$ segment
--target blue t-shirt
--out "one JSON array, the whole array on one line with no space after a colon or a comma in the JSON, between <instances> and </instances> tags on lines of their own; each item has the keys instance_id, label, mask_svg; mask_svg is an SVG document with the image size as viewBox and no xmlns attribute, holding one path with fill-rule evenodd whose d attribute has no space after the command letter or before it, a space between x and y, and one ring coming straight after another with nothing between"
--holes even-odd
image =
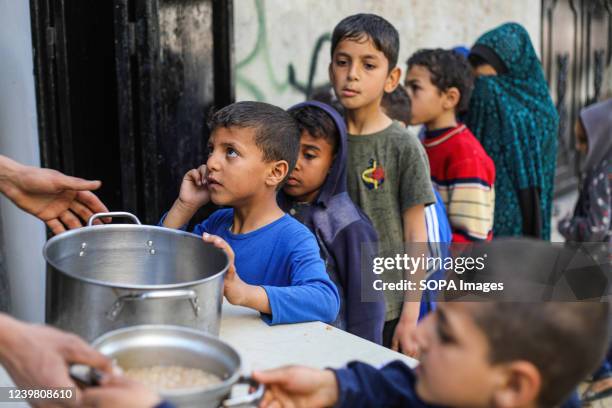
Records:
<instances>
[{"instance_id":1,"label":"blue t-shirt","mask_svg":"<svg viewBox=\"0 0 612 408\"><path fill-rule=\"evenodd\" d=\"M214 212L209 218L194 228L193 234L202 235L204 232L222 237L232 248L235 254L235 267L240 278L247 283L263 287L268 295L272 315L262 315L263 320L270 324L293 323L311 321L333 322L336 318L339 310L339 295L335 285L328 276L314 236L306 227L287 214L275 221L254 231L244 234L235 234L230 231L233 220L233 209L223 209Z\"/></svg>"}]
</instances>

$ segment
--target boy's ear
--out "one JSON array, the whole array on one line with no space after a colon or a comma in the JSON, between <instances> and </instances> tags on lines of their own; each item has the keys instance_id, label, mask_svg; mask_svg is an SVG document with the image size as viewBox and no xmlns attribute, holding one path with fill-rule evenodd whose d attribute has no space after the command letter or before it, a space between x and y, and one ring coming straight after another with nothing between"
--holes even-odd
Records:
<instances>
[{"instance_id":1,"label":"boy's ear","mask_svg":"<svg viewBox=\"0 0 612 408\"><path fill-rule=\"evenodd\" d=\"M443 102L443 108L447 110L455 109L459 102L461 97L460 91L456 87L452 87L443 92L445 93L444 94L445 98Z\"/></svg>"},{"instance_id":2,"label":"boy's ear","mask_svg":"<svg viewBox=\"0 0 612 408\"><path fill-rule=\"evenodd\" d=\"M529 406L533 406L537 405L537 399L541 391L542 379L539 371L532 363L525 361L516 361L509 364L505 370L503 383L494 393L493 397L495 404L493 406L505 408Z\"/></svg>"},{"instance_id":3,"label":"boy's ear","mask_svg":"<svg viewBox=\"0 0 612 408\"><path fill-rule=\"evenodd\" d=\"M269 169L268 174L265 181L267 186L274 187L278 186L283 180L287 176L289 169L288 162L284 160L280 160L272 163Z\"/></svg>"},{"instance_id":4,"label":"boy's ear","mask_svg":"<svg viewBox=\"0 0 612 408\"><path fill-rule=\"evenodd\" d=\"M330 84L332 84L332 87L333 89L334 81L332 66L332 62L330 62L328 66L328 75Z\"/></svg>"},{"instance_id":5,"label":"boy's ear","mask_svg":"<svg viewBox=\"0 0 612 408\"><path fill-rule=\"evenodd\" d=\"M388 75L386 80L385 83L384 90L386 93L390 93L394 91L397 86L398 86L401 75L401 70L400 68L396 66L391 71Z\"/></svg>"}]
</instances>

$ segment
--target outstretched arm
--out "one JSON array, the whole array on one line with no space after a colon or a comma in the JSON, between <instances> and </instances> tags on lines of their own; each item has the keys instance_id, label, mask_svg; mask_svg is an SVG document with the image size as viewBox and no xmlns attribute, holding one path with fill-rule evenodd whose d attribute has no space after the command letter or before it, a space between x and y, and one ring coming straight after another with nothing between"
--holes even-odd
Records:
<instances>
[{"instance_id":1,"label":"outstretched arm","mask_svg":"<svg viewBox=\"0 0 612 408\"><path fill-rule=\"evenodd\" d=\"M76 335L63 332L50 327L27 324L16 320L4 314L0 314L0 363L7 371L17 386L21 388L31 388L76 387L74 383L69 376L69 364L85 364L108 373L112 372L112 365L110 360L91 347ZM77 404L81 396L77 389Z\"/></svg>"},{"instance_id":2,"label":"outstretched arm","mask_svg":"<svg viewBox=\"0 0 612 408\"><path fill-rule=\"evenodd\" d=\"M252 377L257 381L266 385L266 392L260 406L261 408L284 407L307 408L326 407L334 405L338 399L338 387L335 375L332 371L299 366L289 366L266 371L254 372Z\"/></svg>"},{"instance_id":3,"label":"outstretched arm","mask_svg":"<svg viewBox=\"0 0 612 408\"><path fill-rule=\"evenodd\" d=\"M101 185L101 181L91 181L69 176L52 169L46 169L23 165L0 154L0 191L20 208L45 222L54 234L59 234L67 229L78 228L94 214L101 212L108 212L107 207L89 190L97 190Z\"/></svg>"},{"instance_id":4,"label":"outstretched arm","mask_svg":"<svg viewBox=\"0 0 612 408\"><path fill-rule=\"evenodd\" d=\"M343 368L331 370L322 370L300 366L291 366L265 371L253 372L253 378L257 381L266 385L266 392L260 406L262 408L281 408L285 407L300 408L310 408L334 406L340 408L358 408L386 406L400 406L422 408L429 406L418 397L415 388L415 375L409 367L400 361L394 361L379 369L362 362L352 362Z\"/></svg>"}]
</instances>

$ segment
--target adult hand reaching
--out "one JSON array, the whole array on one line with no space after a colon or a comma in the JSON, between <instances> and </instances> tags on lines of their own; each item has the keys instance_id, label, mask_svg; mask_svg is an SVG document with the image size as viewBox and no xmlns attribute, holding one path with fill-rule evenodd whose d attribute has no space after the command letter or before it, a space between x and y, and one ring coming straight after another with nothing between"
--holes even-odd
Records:
<instances>
[{"instance_id":1,"label":"adult hand reaching","mask_svg":"<svg viewBox=\"0 0 612 408\"><path fill-rule=\"evenodd\" d=\"M16 385L20 388L44 388L77 387L69 375L69 365L74 364L84 364L98 369L108 374L112 373L112 364L110 360L92 348L76 335L63 332L50 327L29 324L18 321L8 316L0 314L0 363L6 370ZM80 392L75 388L77 399L63 401L68 405L80 404Z\"/></svg>"},{"instance_id":2,"label":"adult hand reaching","mask_svg":"<svg viewBox=\"0 0 612 408\"><path fill-rule=\"evenodd\" d=\"M65 175L55 170L45 169L22 165L4 156L0 156L0 191L20 208L44 221L54 234L58 234L68 229L77 228L83 225L81 221L86 222L93 214L101 212L108 212L107 207L89 190L97 190L101 185L101 181L90 181ZM102 221L96 220L97 225Z\"/></svg>"},{"instance_id":3,"label":"adult hand reaching","mask_svg":"<svg viewBox=\"0 0 612 408\"><path fill-rule=\"evenodd\" d=\"M118 407L127 408L151 408L157 406L161 401L160 396L142 384L121 376L108 376L103 379L100 387L92 387L87 389L83 392L82 407L107 408L114 408Z\"/></svg>"}]
</instances>

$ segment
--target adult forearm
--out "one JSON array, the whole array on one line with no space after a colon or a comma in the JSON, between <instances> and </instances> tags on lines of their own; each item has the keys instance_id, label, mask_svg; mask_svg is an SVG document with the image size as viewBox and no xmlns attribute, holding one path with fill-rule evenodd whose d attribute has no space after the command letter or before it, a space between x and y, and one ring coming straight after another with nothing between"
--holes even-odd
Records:
<instances>
[{"instance_id":1,"label":"adult forearm","mask_svg":"<svg viewBox=\"0 0 612 408\"><path fill-rule=\"evenodd\" d=\"M18 170L21 165L13 160L5 156L0 155L0 192L6 194L7 189L13 184L17 174L18 174Z\"/></svg>"},{"instance_id":2,"label":"adult forearm","mask_svg":"<svg viewBox=\"0 0 612 408\"><path fill-rule=\"evenodd\" d=\"M15 345L23 324L15 319L5 314L0 313L0 365L9 366L11 361L11 355L13 355L15 351Z\"/></svg>"}]
</instances>

